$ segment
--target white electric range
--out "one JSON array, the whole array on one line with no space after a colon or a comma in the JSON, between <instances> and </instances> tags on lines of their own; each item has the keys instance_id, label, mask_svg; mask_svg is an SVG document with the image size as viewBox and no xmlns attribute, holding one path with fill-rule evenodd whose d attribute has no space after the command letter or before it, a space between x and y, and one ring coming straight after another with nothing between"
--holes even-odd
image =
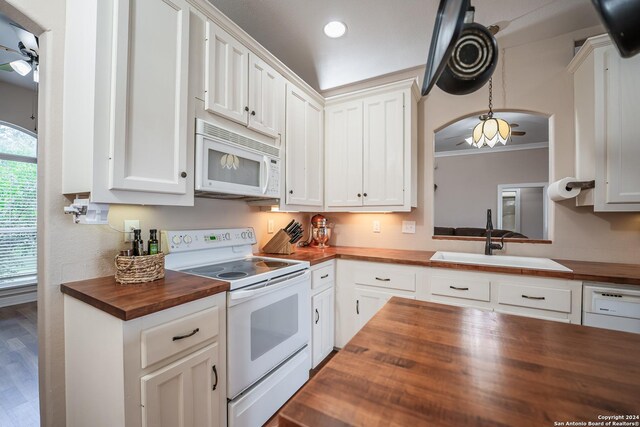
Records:
<instances>
[{"instance_id":1,"label":"white electric range","mask_svg":"<svg viewBox=\"0 0 640 427\"><path fill-rule=\"evenodd\" d=\"M165 268L230 282L230 290L227 296L227 375L228 425L253 427L264 423L308 380L311 361L308 347L310 336L310 275L308 262L256 256L252 255L252 246L257 242L253 228L228 229L162 231L162 248L166 255Z\"/></svg>"}]
</instances>

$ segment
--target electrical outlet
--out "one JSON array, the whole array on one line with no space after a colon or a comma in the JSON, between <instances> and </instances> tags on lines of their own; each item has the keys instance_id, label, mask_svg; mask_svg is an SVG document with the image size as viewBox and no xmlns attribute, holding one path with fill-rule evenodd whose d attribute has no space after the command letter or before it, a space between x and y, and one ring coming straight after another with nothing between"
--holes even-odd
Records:
<instances>
[{"instance_id":1,"label":"electrical outlet","mask_svg":"<svg viewBox=\"0 0 640 427\"><path fill-rule=\"evenodd\" d=\"M138 220L124 220L124 228L123 230L125 231L124 236L124 242L131 242L133 238L133 230L135 229L139 229L140 227L140 221Z\"/></svg>"},{"instance_id":2,"label":"electrical outlet","mask_svg":"<svg viewBox=\"0 0 640 427\"><path fill-rule=\"evenodd\" d=\"M380 221L375 220L374 222L373 220L373 232L375 233L379 233L381 232L381 228Z\"/></svg>"},{"instance_id":3,"label":"electrical outlet","mask_svg":"<svg viewBox=\"0 0 640 427\"><path fill-rule=\"evenodd\" d=\"M268 219L268 231L267 229L268 234L273 234L274 232L274 221L270 219L269 221Z\"/></svg>"},{"instance_id":4,"label":"electrical outlet","mask_svg":"<svg viewBox=\"0 0 640 427\"><path fill-rule=\"evenodd\" d=\"M402 233L413 234L417 233L416 232L416 222L414 221L402 221Z\"/></svg>"}]
</instances>

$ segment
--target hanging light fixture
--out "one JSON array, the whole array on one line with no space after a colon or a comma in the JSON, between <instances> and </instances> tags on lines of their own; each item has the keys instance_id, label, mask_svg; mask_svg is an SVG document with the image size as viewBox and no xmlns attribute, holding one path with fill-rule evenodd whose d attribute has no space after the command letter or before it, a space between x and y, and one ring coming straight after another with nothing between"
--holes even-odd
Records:
<instances>
[{"instance_id":1,"label":"hanging light fixture","mask_svg":"<svg viewBox=\"0 0 640 427\"><path fill-rule=\"evenodd\" d=\"M492 148L499 142L503 145L506 145L507 141L511 138L511 127L505 120L493 117L492 102L492 78L489 79L489 113L479 116L480 122L474 128L472 134L472 138L469 144L477 148L481 148L486 145Z\"/></svg>"}]
</instances>

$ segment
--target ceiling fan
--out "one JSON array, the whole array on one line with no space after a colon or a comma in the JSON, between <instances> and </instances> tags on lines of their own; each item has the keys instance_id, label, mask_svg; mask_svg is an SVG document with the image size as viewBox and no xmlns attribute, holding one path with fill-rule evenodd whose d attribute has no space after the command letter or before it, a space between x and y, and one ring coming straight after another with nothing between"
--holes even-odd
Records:
<instances>
[{"instance_id":1,"label":"ceiling fan","mask_svg":"<svg viewBox=\"0 0 640 427\"><path fill-rule=\"evenodd\" d=\"M511 132L511 136L522 136L526 135L526 131L518 131L512 130ZM463 140L457 143L456 146L459 146L465 143L469 143L470 142L465 139L463 139ZM509 125L512 129L521 126L517 123L513 123Z\"/></svg>"},{"instance_id":2,"label":"ceiling fan","mask_svg":"<svg viewBox=\"0 0 640 427\"><path fill-rule=\"evenodd\" d=\"M15 55L16 59L0 65L0 71L11 72L16 72L22 76L26 75L33 70L33 80L38 83L39 75L38 71L39 59L39 50L38 39L34 35L12 23L9 23L13 28L19 41L18 43L17 50L0 44L0 49Z\"/></svg>"}]
</instances>

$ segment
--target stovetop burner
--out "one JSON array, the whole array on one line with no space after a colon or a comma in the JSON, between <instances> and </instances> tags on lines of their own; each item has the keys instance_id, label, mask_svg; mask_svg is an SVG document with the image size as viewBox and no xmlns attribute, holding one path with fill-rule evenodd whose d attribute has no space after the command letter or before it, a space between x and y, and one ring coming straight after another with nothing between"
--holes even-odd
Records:
<instances>
[{"instance_id":1,"label":"stovetop burner","mask_svg":"<svg viewBox=\"0 0 640 427\"><path fill-rule=\"evenodd\" d=\"M283 261L266 259L257 257L251 257L242 259L181 270L187 273L191 273L207 277L225 280L234 280L270 272L290 266L295 263Z\"/></svg>"}]
</instances>

